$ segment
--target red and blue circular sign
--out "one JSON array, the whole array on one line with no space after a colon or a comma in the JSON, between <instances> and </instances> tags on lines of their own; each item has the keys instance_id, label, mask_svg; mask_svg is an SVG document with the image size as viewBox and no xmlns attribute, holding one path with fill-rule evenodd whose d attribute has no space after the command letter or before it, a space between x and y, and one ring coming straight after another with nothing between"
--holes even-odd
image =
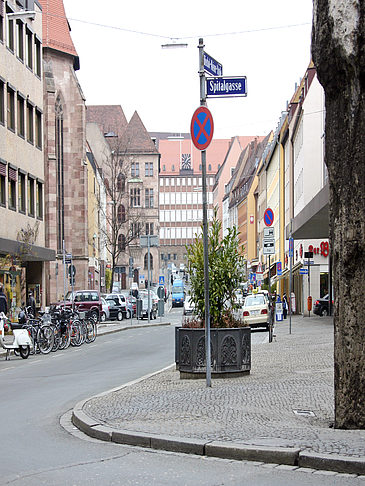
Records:
<instances>
[{"instance_id":1,"label":"red and blue circular sign","mask_svg":"<svg viewBox=\"0 0 365 486\"><path fill-rule=\"evenodd\" d=\"M271 208L267 208L265 211L264 216L264 222L266 226L270 226L273 224L274 218L274 214L272 209Z\"/></svg>"},{"instance_id":2,"label":"red and blue circular sign","mask_svg":"<svg viewBox=\"0 0 365 486\"><path fill-rule=\"evenodd\" d=\"M213 119L211 112L204 106L200 106L194 113L191 122L191 126L190 130L193 143L196 148L200 150L205 150L209 145L213 137L214 126Z\"/></svg>"}]
</instances>

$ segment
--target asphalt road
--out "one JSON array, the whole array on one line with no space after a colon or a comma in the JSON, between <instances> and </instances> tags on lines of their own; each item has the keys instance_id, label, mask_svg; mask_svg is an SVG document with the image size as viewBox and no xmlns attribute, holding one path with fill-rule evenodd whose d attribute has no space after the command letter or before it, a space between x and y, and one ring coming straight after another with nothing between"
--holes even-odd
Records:
<instances>
[{"instance_id":1,"label":"asphalt road","mask_svg":"<svg viewBox=\"0 0 365 486\"><path fill-rule=\"evenodd\" d=\"M50 354L32 356L27 360L12 357L10 362L0 361L1 410L0 423L0 451L1 455L0 484L23 485L145 485L262 485L279 486L298 484L311 486L319 484L326 486L365 485L365 481L340 475L332 476L319 473L312 474L302 471L290 471L268 465L238 462L147 450L95 441L83 435L69 423L69 412L78 401L131 381L170 365L174 360L174 325L131 330L98 337L95 343ZM173 309L170 314L172 323L178 323L181 318L181 309ZM256 339L266 339L267 333L258 333Z\"/></svg>"}]
</instances>

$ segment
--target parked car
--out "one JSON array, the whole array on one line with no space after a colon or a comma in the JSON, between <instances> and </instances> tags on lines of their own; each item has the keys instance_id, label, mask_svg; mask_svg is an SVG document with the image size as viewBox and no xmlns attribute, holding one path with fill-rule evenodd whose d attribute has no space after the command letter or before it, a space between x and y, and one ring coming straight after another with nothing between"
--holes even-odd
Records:
<instances>
[{"instance_id":1,"label":"parked car","mask_svg":"<svg viewBox=\"0 0 365 486\"><path fill-rule=\"evenodd\" d=\"M142 307L140 319L145 317L148 318L148 297L146 294L142 293L140 297L142 302ZM158 305L151 297L150 300L150 319L157 319Z\"/></svg>"},{"instance_id":2,"label":"parked car","mask_svg":"<svg viewBox=\"0 0 365 486\"><path fill-rule=\"evenodd\" d=\"M129 296L122 292L119 292L118 294L122 303L125 303L126 309L126 318L129 319L134 315L134 311L132 302L131 302L129 297L130 297L136 300L133 296Z\"/></svg>"},{"instance_id":3,"label":"parked car","mask_svg":"<svg viewBox=\"0 0 365 486\"><path fill-rule=\"evenodd\" d=\"M252 328L260 327L264 327L269 331L269 321L270 317L269 308L269 304L265 295L261 294L249 294L245 299L243 307L243 318L244 322L248 324Z\"/></svg>"},{"instance_id":4,"label":"parked car","mask_svg":"<svg viewBox=\"0 0 365 486\"><path fill-rule=\"evenodd\" d=\"M328 316L329 314L329 294L326 294L325 296L315 301L313 310L314 314L321 316ZM333 300L332 303L333 305Z\"/></svg>"},{"instance_id":5,"label":"parked car","mask_svg":"<svg viewBox=\"0 0 365 486\"><path fill-rule=\"evenodd\" d=\"M109 307L109 319L111 320L115 320L122 321L123 319L123 311L120 303L117 299L113 298L107 298L105 299Z\"/></svg>"},{"instance_id":6,"label":"parked car","mask_svg":"<svg viewBox=\"0 0 365 486\"><path fill-rule=\"evenodd\" d=\"M183 315L187 315L195 313L194 312L194 305L192 301L190 296L187 296L185 299L184 304Z\"/></svg>"},{"instance_id":7,"label":"parked car","mask_svg":"<svg viewBox=\"0 0 365 486\"><path fill-rule=\"evenodd\" d=\"M70 308L74 302L75 310L82 312L90 313L90 315L94 320L95 322L98 321L102 313L102 304L101 297L99 291L95 290L79 290L74 292L70 291L66 294L65 301L61 301L55 304L51 304L51 306L55 305L58 306L63 307L65 302L66 308Z\"/></svg>"},{"instance_id":8,"label":"parked car","mask_svg":"<svg viewBox=\"0 0 365 486\"><path fill-rule=\"evenodd\" d=\"M152 302L158 306L158 303L159 299L155 291L151 287L150 292L150 298ZM139 291L139 298L148 297L148 292L147 288L145 291L144 289Z\"/></svg>"},{"instance_id":9,"label":"parked car","mask_svg":"<svg viewBox=\"0 0 365 486\"><path fill-rule=\"evenodd\" d=\"M102 312L100 316L100 321L103 322L110 319L110 316L109 305L106 300L102 297L101 296L102 308Z\"/></svg>"},{"instance_id":10,"label":"parked car","mask_svg":"<svg viewBox=\"0 0 365 486\"><path fill-rule=\"evenodd\" d=\"M103 296L108 302L110 299L114 300L115 304L115 305L119 307L122 313L122 319L127 318L127 307L125 297L119 294L113 293L109 294L102 294L102 298ZM112 315L110 315L110 318L112 318ZM120 320L122 320L121 319L117 319Z\"/></svg>"}]
</instances>

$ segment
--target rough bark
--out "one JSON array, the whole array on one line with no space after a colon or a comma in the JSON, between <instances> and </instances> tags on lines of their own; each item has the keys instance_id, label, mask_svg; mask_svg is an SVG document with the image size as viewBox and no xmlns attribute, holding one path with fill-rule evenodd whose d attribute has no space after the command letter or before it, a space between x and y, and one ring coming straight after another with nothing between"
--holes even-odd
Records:
<instances>
[{"instance_id":1,"label":"rough bark","mask_svg":"<svg viewBox=\"0 0 365 486\"><path fill-rule=\"evenodd\" d=\"M365 4L363 0L314 0L313 28L312 33L312 53L320 81L325 90L326 102L325 159L328 168L330 189L330 243L332 254L335 303L334 312L335 343L334 348L335 428L365 428L365 245L365 44Z\"/></svg>"}]
</instances>

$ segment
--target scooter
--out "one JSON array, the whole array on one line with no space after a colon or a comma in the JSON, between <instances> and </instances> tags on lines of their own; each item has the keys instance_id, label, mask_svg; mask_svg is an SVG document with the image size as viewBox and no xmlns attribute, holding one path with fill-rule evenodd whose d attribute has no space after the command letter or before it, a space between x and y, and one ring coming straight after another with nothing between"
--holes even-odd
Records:
<instances>
[{"instance_id":1,"label":"scooter","mask_svg":"<svg viewBox=\"0 0 365 486\"><path fill-rule=\"evenodd\" d=\"M12 329L14 338L12 342L5 342L5 327L7 319L5 314L2 311L0 314L0 344L3 348L7 350L6 356L5 360L10 360L10 354L11 350L18 351L20 355L23 359L27 359L30 353L30 350L33 345L29 334L27 330L21 328L21 324L11 324Z\"/></svg>"}]
</instances>

